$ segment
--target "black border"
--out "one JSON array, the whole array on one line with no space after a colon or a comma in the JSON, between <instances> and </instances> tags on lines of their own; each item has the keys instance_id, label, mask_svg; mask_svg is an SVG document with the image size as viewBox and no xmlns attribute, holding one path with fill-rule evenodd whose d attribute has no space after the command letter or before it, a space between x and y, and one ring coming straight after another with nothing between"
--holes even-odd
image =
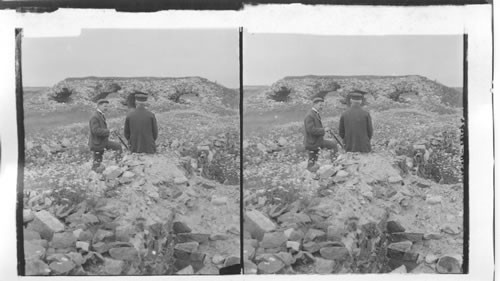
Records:
<instances>
[{"instance_id":1,"label":"black border","mask_svg":"<svg viewBox=\"0 0 500 281\"><path fill-rule=\"evenodd\" d=\"M244 205L243 176L243 83L243 34L243 27L239 27L239 67L240 89L240 101L239 106L240 128L240 250L241 272L243 275L245 271L244 264L244 214Z\"/></svg>"},{"instance_id":2,"label":"black border","mask_svg":"<svg viewBox=\"0 0 500 281\"><path fill-rule=\"evenodd\" d=\"M462 142L464 146L463 155L463 177L464 189L463 199L464 203L463 205L464 209L463 224L463 254L462 273L468 274L469 270L469 237L470 233L469 224L469 151L468 128L468 34L464 34L463 37L463 102L464 118Z\"/></svg>"},{"instance_id":3,"label":"black border","mask_svg":"<svg viewBox=\"0 0 500 281\"><path fill-rule=\"evenodd\" d=\"M427 6L450 5L463 5L492 4L493 0L266 0L171 0L71 0L38 0L22 1L0 1L0 9L15 9L19 12L27 12L36 13L53 12L60 8L73 8L112 9L121 12L154 12L166 10L242 10L245 5L274 4L286 4L299 3L307 5L365 5L388 6Z\"/></svg>"},{"instance_id":4,"label":"black border","mask_svg":"<svg viewBox=\"0 0 500 281\"><path fill-rule=\"evenodd\" d=\"M16 100L17 122L17 128L18 136L17 134L18 146L18 167L16 207L16 222L17 254L17 263L18 275L25 276L24 238L23 227L23 201L24 179L25 148L24 143L25 138L24 123L23 93L22 78L22 49L21 47L23 30L20 28L15 28L15 61L16 83Z\"/></svg>"}]
</instances>

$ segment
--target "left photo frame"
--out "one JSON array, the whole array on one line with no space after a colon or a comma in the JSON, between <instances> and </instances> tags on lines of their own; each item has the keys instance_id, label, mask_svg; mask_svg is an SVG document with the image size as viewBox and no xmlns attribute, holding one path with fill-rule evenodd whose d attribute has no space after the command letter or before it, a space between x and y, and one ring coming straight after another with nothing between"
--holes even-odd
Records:
<instances>
[{"instance_id":1,"label":"left photo frame","mask_svg":"<svg viewBox=\"0 0 500 281\"><path fill-rule=\"evenodd\" d=\"M240 147L239 30L235 29L82 29L78 36L45 37L23 36L23 29L16 29L16 73L19 140L19 169L17 213L18 273L27 276L58 275L192 275L237 274L241 272L240 251Z\"/></svg>"}]
</instances>

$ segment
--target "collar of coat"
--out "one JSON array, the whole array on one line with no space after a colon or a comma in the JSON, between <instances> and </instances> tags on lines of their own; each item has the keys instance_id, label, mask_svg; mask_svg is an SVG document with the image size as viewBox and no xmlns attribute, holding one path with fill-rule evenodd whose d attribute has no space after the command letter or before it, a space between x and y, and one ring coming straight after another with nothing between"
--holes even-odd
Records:
<instances>
[{"instance_id":1,"label":"collar of coat","mask_svg":"<svg viewBox=\"0 0 500 281\"><path fill-rule=\"evenodd\" d=\"M312 108L312 112L313 110L319 117L320 115L319 111L316 110L318 109Z\"/></svg>"}]
</instances>

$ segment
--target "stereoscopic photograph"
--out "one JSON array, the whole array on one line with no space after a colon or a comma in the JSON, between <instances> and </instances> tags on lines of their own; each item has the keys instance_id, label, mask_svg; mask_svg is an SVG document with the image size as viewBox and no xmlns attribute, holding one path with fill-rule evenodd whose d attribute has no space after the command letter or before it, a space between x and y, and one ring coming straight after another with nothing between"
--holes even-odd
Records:
<instances>
[{"instance_id":1,"label":"stereoscopic photograph","mask_svg":"<svg viewBox=\"0 0 500 281\"><path fill-rule=\"evenodd\" d=\"M23 218L25 275L125 275L218 274L222 271L238 272L240 267L240 219L239 186L240 182L239 79L239 33L237 29L83 29L78 36L44 37L26 36L21 39L25 143Z\"/></svg>"},{"instance_id":2,"label":"stereoscopic photograph","mask_svg":"<svg viewBox=\"0 0 500 281\"><path fill-rule=\"evenodd\" d=\"M463 273L464 251L464 194L464 147L461 137L464 133L463 79L464 75L464 34L444 35L325 36L301 34L244 33L244 63L243 125L244 257L245 273L270 274L332 274L397 273Z\"/></svg>"}]
</instances>

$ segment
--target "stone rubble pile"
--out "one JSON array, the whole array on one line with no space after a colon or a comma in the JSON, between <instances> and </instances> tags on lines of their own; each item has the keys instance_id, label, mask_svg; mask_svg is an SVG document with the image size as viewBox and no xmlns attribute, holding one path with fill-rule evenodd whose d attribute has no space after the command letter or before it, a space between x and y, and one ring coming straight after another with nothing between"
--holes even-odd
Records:
<instances>
[{"instance_id":1,"label":"stone rubble pile","mask_svg":"<svg viewBox=\"0 0 500 281\"><path fill-rule=\"evenodd\" d=\"M269 274L278 273L377 273L396 272L461 273L461 238L463 234L459 220L455 220L456 202L443 199L455 193L451 186L441 186L423 179L411 176L402 178L395 162L384 156L375 154L363 155L347 153L332 163L320 160L321 167L315 175L304 171L302 187L295 191L304 195L295 200L269 204L265 202L280 202L266 197L266 193L257 193L245 197L246 211L244 217L244 263L249 273ZM448 218L443 218L443 213L448 214ZM304 162L299 166L304 170ZM313 192L309 193L312 185Z\"/></svg>"},{"instance_id":2,"label":"stone rubble pile","mask_svg":"<svg viewBox=\"0 0 500 281\"><path fill-rule=\"evenodd\" d=\"M110 275L189 274L217 274L218 267L240 263L234 257L239 251L239 235L235 228L239 219L230 215L238 210L237 205L229 194L239 192L210 181L186 174L175 154L167 155L126 155L118 165L106 160L106 167L102 174L89 171L86 197L75 205L69 197L66 203L50 191L39 193L31 191L23 212L24 222L24 250L27 275ZM198 222L205 215L209 222L203 224ZM90 170L85 164L83 169Z\"/></svg>"}]
</instances>

